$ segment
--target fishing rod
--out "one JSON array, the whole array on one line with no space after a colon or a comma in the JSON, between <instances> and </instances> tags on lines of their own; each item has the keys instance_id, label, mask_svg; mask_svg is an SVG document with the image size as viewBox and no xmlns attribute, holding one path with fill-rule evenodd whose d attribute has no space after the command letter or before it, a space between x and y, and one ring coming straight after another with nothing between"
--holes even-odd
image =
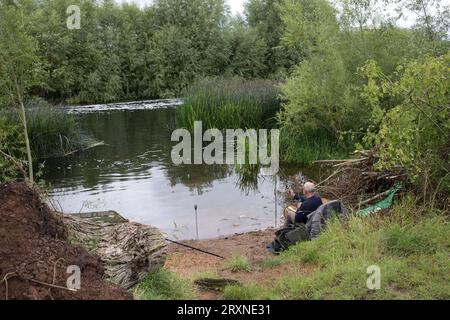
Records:
<instances>
[{"instance_id":1,"label":"fishing rod","mask_svg":"<svg viewBox=\"0 0 450 320\"><path fill-rule=\"evenodd\" d=\"M203 253L213 256L218 258L225 259L225 257L209 252L208 251L193 247L176 241L172 240L168 238L165 239L165 240L171 243L173 243L190 249Z\"/></svg>"}]
</instances>

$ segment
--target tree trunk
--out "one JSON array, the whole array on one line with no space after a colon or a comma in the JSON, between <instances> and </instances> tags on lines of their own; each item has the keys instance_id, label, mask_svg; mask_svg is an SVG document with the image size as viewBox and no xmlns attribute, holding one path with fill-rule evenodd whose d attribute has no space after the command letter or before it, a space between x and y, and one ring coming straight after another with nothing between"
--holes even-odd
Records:
<instances>
[{"instance_id":1,"label":"tree trunk","mask_svg":"<svg viewBox=\"0 0 450 320\"><path fill-rule=\"evenodd\" d=\"M95 218L84 218L74 215L64 215L64 223L68 228L70 241L74 244L80 244L99 256L104 263L105 267L105 274L108 280L127 289L131 288L137 284L149 274L161 269L164 265L166 260L167 245L162 233L157 228L136 223L128 222L117 223L117 221L111 222L102 222Z\"/></svg>"},{"instance_id":2,"label":"tree trunk","mask_svg":"<svg viewBox=\"0 0 450 320\"><path fill-rule=\"evenodd\" d=\"M29 179L30 183L34 184L34 179L33 164L31 150L28 133L27 121L25 109L21 92L20 88L16 80L16 89L19 102L20 106L20 115L21 113L20 119L21 117L24 133L26 146L26 150L28 161L28 171Z\"/></svg>"}]
</instances>

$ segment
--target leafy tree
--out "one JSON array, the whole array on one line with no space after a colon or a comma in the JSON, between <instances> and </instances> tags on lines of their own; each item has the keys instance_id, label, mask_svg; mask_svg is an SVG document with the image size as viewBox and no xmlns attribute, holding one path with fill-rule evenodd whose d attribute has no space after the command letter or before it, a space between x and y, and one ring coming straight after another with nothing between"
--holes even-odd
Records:
<instances>
[{"instance_id":1,"label":"leafy tree","mask_svg":"<svg viewBox=\"0 0 450 320\"><path fill-rule=\"evenodd\" d=\"M184 36L191 44L196 56L198 69L204 75L219 75L225 68L229 54L223 30L226 25L227 20L226 9L224 0L157 0L154 5L155 7L155 13L156 25L160 28L166 29L170 26L177 28L179 34Z\"/></svg>"},{"instance_id":2,"label":"leafy tree","mask_svg":"<svg viewBox=\"0 0 450 320\"><path fill-rule=\"evenodd\" d=\"M1 93L4 104L10 104L18 108L19 114L23 128L28 164L28 177L31 183L34 181L33 164L29 138L28 135L27 123L24 100L33 86L40 83L39 79L42 75L43 67L37 54L37 42L29 34L28 30L31 19L27 14L32 3L28 1L24 1L17 3L12 3L9 1L0 1L0 85L3 89Z\"/></svg>"},{"instance_id":3,"label":"leafy tree","mask_svg":"<svg viewBox=\"0 0 450 320\"><path fill-rule=\"evenodd\" d=\"M198 63L198 52L193 48L192 41L183 36L182 32L176 26L168 26L155 33L152 42L150 52L150 63L152 70L154 70L155 77L152 81L151 87L163 97L172 97L180 93L188 84L192 83L201 72Z\"/></svg>"},{"instance_id":4,"label":"leafy tree","mask_svg":"<svg viewBox=\"0 0 450 320\"><path fill-rule=\"evenodd\" d=\"M231 74L246 78L254 78L263 77L266 73L266 56L268 48L266 42L258 36L257 32L253 29L241 24L236 24L230 32L229 46L231 54L230 57L230 61L227 70Z\"/></svg>"}]
</instances>

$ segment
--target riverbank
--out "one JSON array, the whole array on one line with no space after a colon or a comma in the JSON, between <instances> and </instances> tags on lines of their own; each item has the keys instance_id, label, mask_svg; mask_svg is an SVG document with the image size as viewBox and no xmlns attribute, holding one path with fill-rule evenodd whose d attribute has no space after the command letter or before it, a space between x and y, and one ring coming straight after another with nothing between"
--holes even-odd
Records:
<instances>
[{"instance_id":1,"label":"riverbank","mask_svg":"<svg viewBox=\"0 0 450 320\"><path fill-rule=\"evenodd\" d=\"M38 192L23 183L0 184L0 300L21 300L25 299L36 300L126 300L132 299L132 295L121 287L104 281L105 271L104 266L99 257L89 252L83 247L70 244L67 228L60 217L52 212L46 205L42 203ZM71 265L79 268L79 280L76 280L76 269L68 269ZM67 283L71 284L75 287L69 287Z\"/></svg>"},{"instance_id":2,"label":"riverbank","mask_svg":"<svg viewBox=\"0 0 450 320\"><path fill-rule=\"evenodd\" d=\"M418 207L405 200L398 204L390 211L365 218L352 217L347 224L336 221L332 222L318 240L299 244L279 256L275 256L267 252L265 245L274 239L273 230L253 232L215 239L182 242L189 245L221 255L227 259L221 259L175 245L170 245L165 269L171 272L187 286L191 287L191 298L204 299L291 299L295 300L314 299L396 299L400 300L415 299L450 299L449 273L450 267L450 225L447 213ZM227 285L217 290L197 285L199 279L221 279L237 281L237 284ZM381 274L380 289L368 287L368 270L372 266L380 269Z\"/></svg>"},{"instance_id":3,"label":"riverbank","mask_svg":"<svg viewBox=\"0 0 450 320\"><path fill-rule=\"evenodd\" d=\"M232 279L238 281L243 284L254 282L260 283L265 282L270 283L271 278L278 276L282 269L278 270L274 269L268 273L263 266L264 261L270 258L271 254L266 249L266 245L273 240L275 229L268 229L263 231L256 231L213 239L184 241L181 243L203 250L223 256L226 259L222 259L184 247L174 244L169 244L168 257L165 268L175 273L181 278L190 281L194 281L203 278L215 278ZM233 272L226 266L226 262L234 258L241 257L249 263L252 267L251 272ZM214 290L209 290L198 288L198 299L218 299L222 297L221 292Z\"/></svg>"}]
</instances>

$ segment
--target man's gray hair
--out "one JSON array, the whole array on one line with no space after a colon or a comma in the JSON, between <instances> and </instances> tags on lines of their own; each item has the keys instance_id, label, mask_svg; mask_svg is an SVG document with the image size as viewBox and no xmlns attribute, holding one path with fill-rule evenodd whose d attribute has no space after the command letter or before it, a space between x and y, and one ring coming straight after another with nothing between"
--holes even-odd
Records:
<instances>
[{"instance_id":1,"label":"man's gray hair","mask_svg":"<svg viewBox=\"0 0 450 320\"><path fill-rule=\"evenodd\" d=\"M310 193L314 193L316 190L316 185L314 183L310 182L306 182L304 185L303 190L304 188L304 192Z\"/></svg>"}]
</instances>

